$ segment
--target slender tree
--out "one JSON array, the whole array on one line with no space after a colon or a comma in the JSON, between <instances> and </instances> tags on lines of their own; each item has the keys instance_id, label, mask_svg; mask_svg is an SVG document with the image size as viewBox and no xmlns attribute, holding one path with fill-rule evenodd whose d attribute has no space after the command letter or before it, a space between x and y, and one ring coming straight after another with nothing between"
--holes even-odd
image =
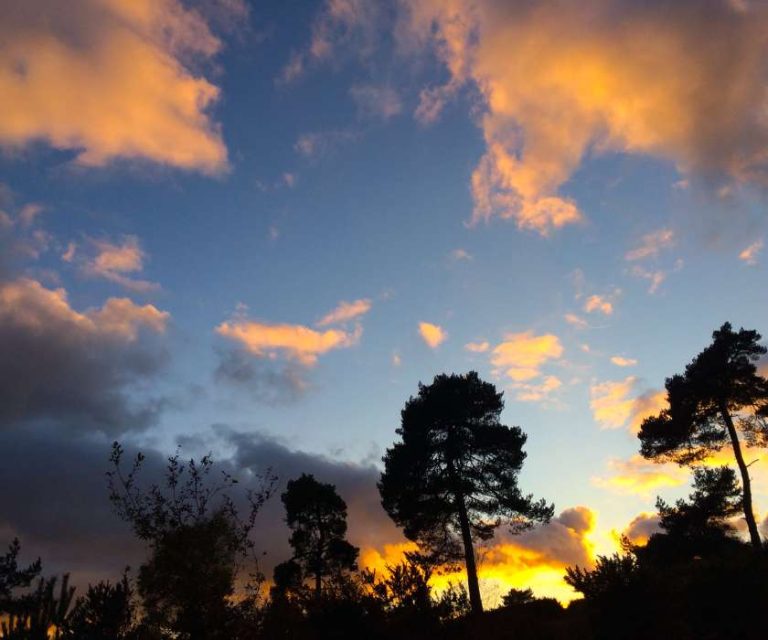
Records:
<instances>
[{"instance_id":1,"label":"slender tree","mask_svg":"<svg viewBox=\"0 0 768 640\"><path fill-rule=\"evenodd\" d=\"M359 549L350 544L345 538L347 527L347 505L336 491L334 485L319 482L311 475L303 474L299 478L288 482L286 491L281 496L286 512L286 521L292 532L289 541L294 551L293 560L302 568L303 574L314 579L315 598L321 597L323 580L328 577L337 577L348 571L356 571Z\"/></svg>"},{"instance_id":2,"label":"slender tree","mask_svg":"<svg viewBox=\"0 0 768 640\"><path fill-rule=\"evenodd\" d=\"M489 540L497 527L506 522L514 534L529 528L536 522L547 522L553 514L553 506L521 493L516 479L526 457L523 448L527 438L520 428L504 426L499 420L503 405L502 395L492 384L482 381L474 371L464 375L437 375L431 385L420 384L418 395L409 399L401 413L401 426L396 432L403 439L388 450L383 459L385 467L378 485L384 508L409 539L415 541L438 563L455 562L463 557L466 568L469 594L473 613L482 612L482 602L478 583L474 544L476 540Z\"/></svg>"},{"instance_id":3,"label":"slender tree","mask_svg":"<svg viewBox=\"0 0 768 640\"><path fill-rule=\"evenodd\" d=\"M638 435L641 442L641 452L644 457L660 461L672 460L682 465L693 465L730 444L740 473L742 489L742 506L751 541L755 549L762 546L752 507L751 483L747 464L744 459L739 435L740 431L750 445L764 446L768 437L768 380L758 374L755 364L767 349L759 343L761 335L752 330L733 331L730 323L726 323L714 332L712 343L693 359L682 374L674 375L666 381L668 408L657 415L644 420Z\"/></svg>"}]
</instances>

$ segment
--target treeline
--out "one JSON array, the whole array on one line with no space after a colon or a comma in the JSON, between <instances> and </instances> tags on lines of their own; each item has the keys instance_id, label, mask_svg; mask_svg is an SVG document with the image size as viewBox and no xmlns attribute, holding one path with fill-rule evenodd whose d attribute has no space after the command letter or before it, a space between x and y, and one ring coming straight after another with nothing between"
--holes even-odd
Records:
<instances>
[{"instance_id":1,"label":"treeline","mask_svg":"<svg viewBox=\"0 0 768 640\"><path fill-rule=\"evenodd\" d=\"M515 534L551 520L555 506L523 492L518 485L526 436L519 427L501 424L502 394L474 373L438 376L405 403L395 444L385 453L379 487L383 508L418 549L381 573L358 567L359 549L347 540L347 506L333 485L306 474L288 481L281 495L292 553L267 577L258 571L258 514L267 500L275 499L277 480L268 470L244 493L230 475L215 480L211 458L182 462L178 454L170 458L162 483L144 486L141 481L143 458L140 453L126 469L122 447L114 444L108 476L109 496L115 511L147 546L148 557L133 577L127 573L117 583L101 582L77 597L67 578L42 578L41 561L20 567L18 540L0 558L0 637L9 639L186 640L400 638L641 639L674 637L678 640L766 638L763 607L768 600L768 558L754 517L749 470L741 446L764 447L768 441L768 380L759 375L755 364L767 352L758 333L724 325L713 333L713 341L684 370L666 381L668 408L644 422L639 433L641 453L650 460L675 462L692 467L693 492L673 505L657 500L660 530L641 546L624 538L621 553L598 559L593 567L568 567L564 580L585 597L565 608L551 598L536 598L530 590L510 590L498 608L485 613L477 576L476 547L503 526ZM431 586L434 574L464 567L468 585L454 584L437 594ZM737 470L701 464L726 447L733 452ZM735 523L745 521L749 542L743 542Z\"/></svg>"}]
</instances>

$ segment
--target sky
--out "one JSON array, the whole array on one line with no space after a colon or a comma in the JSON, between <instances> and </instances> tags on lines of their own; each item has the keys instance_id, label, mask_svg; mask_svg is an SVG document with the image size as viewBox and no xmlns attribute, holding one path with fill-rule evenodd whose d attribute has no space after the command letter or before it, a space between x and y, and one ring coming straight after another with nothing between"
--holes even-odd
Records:
<instances>
[{"instance_id":1,"label":"sky","mask_svg":"<svg viewBox=\"0 0 768 640\"><path fill-rule=\"evenodd\" d=\"M116 547L139 563L144 552L110 510L103 482L112 440L146 452L150 477L177 448L187 457L211 452L223 467L247 479L271 466L283 481L307 471L336 486L349 505L350 537L369 566L383 566L405 548L402 536L379 506L375 483L405 401L438 373L477 371L505 392L504 422L528 433L521 487L556 504L553 523L515 538L502 531L481 554L481 582L489 600L515 585L566 600L575 596L561 579L565 567L614 551L621 532L640 540L653 530L655 496L674 499L687 493L689 471L641 460L636 434L642 419L664 408L663 380L684 368L723 322L768 331L765 240L768 175L768 5L751 0L394 0L388 1L102 0L0 0L0 424L1 540L17 535L29 556L41 555L48 571L70 571L81 581L115 575L125 564ZM257 536L267 569L289 556L279 500L266 506ZM756 510L768 530L768 475L760 451L751 451Z\"/></svg>"}]
</instances>

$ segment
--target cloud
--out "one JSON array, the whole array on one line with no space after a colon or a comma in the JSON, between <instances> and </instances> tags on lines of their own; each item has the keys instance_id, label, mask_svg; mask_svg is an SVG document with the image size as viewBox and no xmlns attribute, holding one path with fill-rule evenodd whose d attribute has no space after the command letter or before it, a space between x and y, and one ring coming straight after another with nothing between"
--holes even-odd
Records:
<instances>
[{"instance_id":1,"label":"cloud","mask_svg":"<svg viewBox=\"0 0 768 640\"><path fill-rule=\"evenodd\" d=\"M609 359L615 365L621 367L628 367L635 366L638 362L636 359L628 358L621 356L614 356Z\"/></svg>"},{"instance_id":2,"label":"cloud","mask_svg":"<svg viewBox=\"0 0 768 640\"><path fill-rule=\"evenodd\" d=\"M739 253L739 259L741 260L750 266L755 266L758 262L758 257L762 250L764 245L764 240L760 239L751 244Z\"/></svg>"},{"instance_id":3,"label":"cloud","mask_svg":"<svg viewBox=\"0 0 768 640\"><path fill-rule=\"evenodd\" d=\"M219 98L220 89L193 70L212 59L222 46L199 13L184 6L179 0L86 0L65 6L55 0L36 0L4 7L0 38L4 44L0 57L0 92L3 96L3 117L0 123L0 144L10 148L22 148L41 140L55 148L74 152L78 165L100 167L116 159L137 159L210 174L217 174L227 169L227 152L217 124L210 118L210 110Z\"/></svg>"},{"instance_id":4,"label":"cloud","mask_svg":"<svg viewBox=\"0 0 768 640\"><path fill-rule=\"evenodd\" d=\"M585 329L589 327L588 322L579 316L572 313L568 313L564 315L565 321L569 324L579 329Z\"/></svg>"},{"instance_id":5,"label":"cloud","mask_svg":"<svg viewBox=\"0 0 768 640\"><path fill-rule=\"evenodd\" d=\"M584 3L514 0L426 0L405 5L403 46L413 51L432 51L444 65L450 78L445 84L425 88L417 114L424 120L435 120L446 101L455 97L461 87L470 86L478 92L484 110L477 119L485 140L485 152L472 177L476 219L507 218L544 234L583 218L575 203L560 192L588 156L615 152L657 157L674 163L681 175L764 185L768 180L768 122L763 109L766 81L764 69L764 37L768 23L768 9L761 3L708 2L703 13L700 0L588 0Z\"/></svg>"},{"instance_id":6,"label":"cloud","mask_svg":"<svg viewBox=\"0 0 768 640\"><path fill-rule=\"evenodd\" d=\"M382 120L388 120L402 112L402 103L398 93L393 87L386 85L379 86L373 85L355 85L350 90L350 94L357 106L360 116L368 118L374 118Z\"/></svg>"},{"instance_id":7,"label":"cloud","mask_svg":"<svg viewBox=\"0 0 768 640\"><path fill-rule=\"evenodd\" d=\"M646 545L651 535L660 531L659 521L659 517L657 513L649 513L643 512L636 516L628 525L622 533L633 545Z\"/></svg>"},{"instance_id":8,"label":"cloud","mask_svg":"<svg viewBox=\"0 0 768 640\"><path fill-rule=\"evenodd\" d=\"M667 274L664 270L650 270L638 265L634 265L632 268L630 273L635 277L648 280L650 284L648 291L651 294L656 293L661 285L666 280Z\"/></svg>"},{"instance_id":9,"label":"cloud","mask_svg":"<svg viewBox=\"0 0 768 640\"><path fill-rule=\"evenodd\" d=\"M301 134L294 145L295 151L305 157L311 159L329 155L339 147L354 141L360 137L358 133L349 129L341 129L337 130L333 130L312 132Z\"/></svg>"},{"instance_id":10,"label":"cloud","mask_svg":"<svg viewBox=\"0 0 768 640\"><path fill-rule=\"evenodd\" d=\"M252 321L242 318L237 318L222 323L215 329L218 334L239 343L255 356L275 358L280 354L305 366L315 365L319 356L335 349L351 347L357 344L362 334L362 328L358 326L351 332L338 329L319 331L297 324L274 324Z\"/></svg>"},{"instance_id":11,"label":"cloud","mask_svg":"<svg viewBox=\"0 0 768 640\"><path fill-rule=\"evenodd\" d=\"M612 301L608 297L595 294L588 297L584 304L584 311L588 313L600 312L604 315L612 315L614 310Z\"/></svg>"},{"instance_id":12,"label":"cloud","mask_svg":"<svg viewBox=\"0 0 768 640\"><path fill-rule=\"evenodd\" d=\"M424 341L430 348L435 349L447 339L447 333L438 325L426 322L420 322L418 327L420 335Z\"/></svg>"},{"instance_id":13,"label":"cloud","mask_svg":"<svg viewBox=\"0 0 768 640\"><path fill-rule=\"evenodd\" d=\"M153 377L166 361L165 349L148 341L152 336L165 332L169 314L151 305L140 306L125 298L109 298L102 307L81 312L71 308L64 289L49 289L28 277L0 283L0 427L43 421L67 422L79 429L93 429L114 433L143 428L154 422L162 403L132 393L135 385Z\"/></svg>"},{"instance_id":14,"label":"cloud","mask_svg":"<svg viewBox=\"0 0 768 640\"><path fill-rule=\"evenodd\" d=\"M535 335L531 330L520 333L511 333L504 336L504 340L493 349L491 355L491 362L499 374L503 374L517 382L530 380L540 375L540 369L546 362L560 358L563 352L563 348L558 336L551 334Z\"/></svg>"},{"instance_id":15,"label":"cloud","mask_svg":"<svg viewBox=\"0 0 768 640\"><path fill-rule=\"evenodd\" d=\"M637 395L638 380L636 376L630 376L620 381L608 381L594 384L590 386L590 405L595 421L604 429L614 429L628 426L633 433L637 433L642 423L645 418L658 413L666 407L666 393L662 391L648 391Z\"/></svg>"},{"instance_id":16,"label":"cloud","mask_svg":"<svg viewBox=\"0 0 768 640\"><path fill-rule=\"evenodd\" d=\"M480 341L478 342L470 342L465 344L464 348L468 351L474 353L483 353L488 351L490 347L489 341Z\"/></svg>"},{"instance_id":17,"label":"cloud","mask_svg":"<svg viewBox=\"0 0 768 640\"><path fill-rule=\"evenodd\" d=\"M544 377L540 383L533 383L517 382L512 385L517 391L516 398L521 401L534 402L539 401L545 398L552 392L558 389L562 386L562 381L556 376L550 375Z\"/></svg>"},{"instance_id":18,"label":"cloud","mask_svg":"<svg viewBox=\"0 0 768 640\"><path fill-rule=\"evenodd\" d=\"M379 30L382 23L383 5L362 0L324 0L312 23L310 43L302 51L293 51L288 61L277 78L278 84L288 84L300 78L310 66L321 64L334 64L344 52L353 52L356 57L367 59L374 51L380 35Z\"/></svg>"},{"instance_id":19,"label":"cloud","mask_svg":"<svg viewBox=\"0 0 768 640\"><path fill-rule=\"evenodd\" d=\"M319 320L316 324L319 327L348 322L364 315L371 309L373 303L368 299L359 299L352 302L341 301L338 306Z\"/></svg>"},{"instance_id":20,"label":"cloud","mask_svg":"<svg viewBox=\"0 0 768 640\"><path fill-rule=\"evenodd\" d=\"M144 293L159 290L160 284L130 277L128 274L139 273L143 271L146 254L141 247L136 236L129 235L122 238L122 242L118 244L102 239L91 239L90 242L96 253L82 263L82 271L89 276L109 280L131 291L139 293ZM75 255L75 248L72 244L61 258L66 261L71 261Z\"/></svg>"},{"instance_id":21,"label":"cloud","mask_svg":"<svg viewBox=\"0 0 768 640\"><path fill-rule=\"evenodd\" d=\"M248 397L262 403L272 406L291 404L303 397L310 387L309 383L305 380L302 370L294 364L282 365L269 360L254 358L238 349L218 349L217 356L219 361L214 374L215 379L241 388L248 393Z\"/></svg>"},{"instance_id":22,"label":"cloud","mask_svg":"<svg viewBox=\"0 0 768 640\"><path fill-rule=\"evenodd\" d=\"M657 256L663 250L673 247L675 243L675 235L672 229L661 229L643 236L636 247L625 254L626 261L635 261Z\"/></svg>"},{"instance_id":23,"label":"cloud","mask_svg":"<svg viewBox=\"0 0 768 640\"><path fill-rule=\"evenodd\" d=\"M658 464L645 459L638 453L627 459L610 459L607 464L609 471L608 475L592 477L592 483L596 486L619 494L636 495L647 498L662 488L681 486L689 480L689 471L680 467L673 463Z\"/></svg>"},{"instance_id":24,"label":"cloud","mask_svg":"<svg viewBox=\"0 0 768 640\"><path fill-rule=\"evenodd\" d=\"M466 261L470 261L474 258L469 252L462 248L458 248L451 251L450 256L451 260L455 262Z\"/></svg>"}]
</instances>

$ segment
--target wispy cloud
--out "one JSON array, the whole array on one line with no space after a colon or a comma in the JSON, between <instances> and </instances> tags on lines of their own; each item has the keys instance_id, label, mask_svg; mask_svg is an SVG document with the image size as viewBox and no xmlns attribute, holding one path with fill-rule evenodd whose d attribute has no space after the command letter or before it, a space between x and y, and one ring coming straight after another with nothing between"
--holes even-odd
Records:
<instances>
[{"instance_id":1,"label":"wispy cloud","mask_svg":"<svg viewBox=\"0 0 768 640\"><path fill-rule=\"evenodd\" d=\"M158 290L161 286L154 282L134 278L129 274L136 274L143 271L146 254L141 247L138 238L134 236L125 236L119 244L102 239L90 239L90 244L95 251L94 255L84 258L81 266L84 273L89 276L103 278L138 293L145 293ZM76 248L74 244L70 244L61 258L66 262L70 262L76 257Z\"/></svg>"},{"instance_id":2,"label":"wispy cloud","mask_svg":"<svg viewBox=\"0 0 768 640\"><path fill-rule=\"evenodd\" d=\"M760 239L751 244L739 253L739 259L746 263L747 265L754 266L758 264L758 258L764 246L764 241Z\"/></svg>"},{"instance_id":3,"label":"wispy cloud","mask_svg":"<svg viewBox=\"0 0 768 640\"><path fill-rule=\"evenodd\" d=\"M320 319L316 324L319 327L324 327L329 325L345 323L359 318L368 313L372 307L372 303L370 299L359 299L351 302L341 301L338 306Z\"/></svg>"},{"instance_id":4,"label":"wispy cloud","mask_svg":"<svg viewBox=\"0 0 768 640\"><path fill-rule=\"evenodd\" d=\"M624 356L611 356L610 361L615 365L621 367L628 367L635 366L638 362L636 359L623 357Z\"/></svg>"},{"instance_id":5,"label":"wispy cloud","mask_svg":"<svg viewBox=\"0 0 768 640\"><path fill-rule=\"evenodd\" d=\"M663 250L673 247L675 243L675 235L673 230L664 228L642 236L637 246L625 254L626 261L635 261L657 256Z\"/></svg>"},{"instance_id":6,"label":"wispy cloud","mask_svg":"<svg viewBox=\"0 0 768 640\"><path fill-rule=\"evenodd\" d=\"M474 353L483 353L488 351L490 347L490 343L487 341L479 341L477 342L470 342L465 344L464 348L468 351Z\"/></svg>"},{"instance_id":7,"label":"wispy cloud","mask_svg":"<svg viewBox=\"0 0 768 640\"><path fill-rule=\"evenodd\" d=\"M658 413L667 406L666 392L654 390L638 393L639 381L636 376L630 376L622 380L595 383L590 386L590 405L595 420L602 429L614 429L628 427L633 434L638 432L644 419Z\"/></svg>"}]
</instances>

